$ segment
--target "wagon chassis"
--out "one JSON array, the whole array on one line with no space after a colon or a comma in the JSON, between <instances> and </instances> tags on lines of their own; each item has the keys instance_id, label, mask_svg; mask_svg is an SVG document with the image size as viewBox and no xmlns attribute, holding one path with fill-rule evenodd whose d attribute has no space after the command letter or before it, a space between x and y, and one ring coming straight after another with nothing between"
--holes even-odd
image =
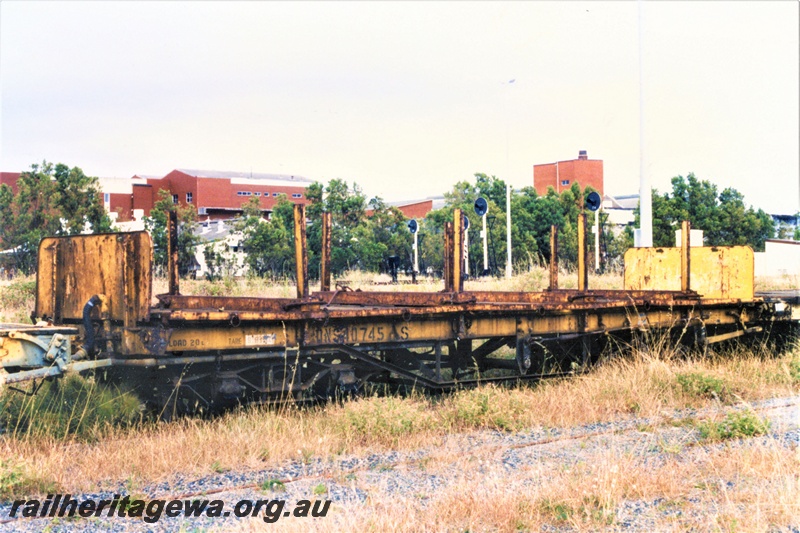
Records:
<instances>
[{"instance_id":1,"label":"wagon chassis","mask_svg":"<svg viewBox=\"0 0 800 533\"><path fill-rule=\"evenodd\" d=\"M43 239L40 245L35 326L0 327L0 385L58 376L71 371L100 370L104 378L131 386L154 405L176 411L214 408L237 403L313 399L357 393L368 384L439 391L482 383L543 379L584 372L603 353L625 351L651 335L687 350L705 351L709 345L739 338L767 337L781 341L795 335L800 321L800 297L796 294L754 295L751 249L742 247L691 250L687 238L680 249L635 249L626 254L625 290L589 290L586 262L585 218L579 220L578 289L559 289L557 252L552 254L549 289L539 292L463 291L463 229L459 210L445 227L445 290L437 293L330 290L330 216L322 216L321 291L308 294L304 207L295 206L295 225L297 298L249 298L189 296L180 294L176 248L170 245L169 291L152 304L152 244L146 232ZM176 242L177 220L170 218L170 243ZM551 250L557 250L556 228L551 229Z\"/></svg>"}]
</instances>

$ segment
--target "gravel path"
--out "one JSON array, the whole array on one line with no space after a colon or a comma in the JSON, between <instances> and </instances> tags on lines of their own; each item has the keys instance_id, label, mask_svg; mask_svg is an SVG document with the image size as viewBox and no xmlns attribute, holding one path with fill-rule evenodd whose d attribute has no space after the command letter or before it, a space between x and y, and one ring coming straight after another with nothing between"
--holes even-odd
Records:
<instances>
[{"instance_id":1,"label":"gravel path","mask_svg":"<svg viewBox=\"0 0 800 533\"><path fill-rule=\"evenodd\" d=\"M0 532L11 531L158 531L250 530L271 529L305 530L312 526L331 531L347 529L348 515L363 518L391 507L420 511L441 492L479 487L488 493L532 490L553 471L617 457L635 457L637 461L655 468L679 454L681 461L689 463L709 454L715 447L746 446L766 442L798 451L800 440L800 396L759 402L751 406L759 415L771 421L770 433L766 436L714 444L699 443L696 428L682 422L740 409L731 407L671 412L657 419L638 418L619 422L592 424L565 429L540 428L514 433L485 430L447 436L435 447L412 451L394 451L327 462L316 460L308 463L294 462L270 469L242 472L232 471L202 478L177 477L170 482L141 488L138 496L149 499L218 499L225 502L225 509L231 511L238 500L287 500L286 509L292 509L299 500L332 499L330 514L326 518L278 520L275 524L265 524L262 518L213 517L171 518L163 516L153 524L130 518L48 519L21 519L0 523ZM665 516L692 520L685 510L671 507L669 499L657 498L646 500L626 500L616 507L612 522L614 530L649 531L662 525ZM77 495L78 499L112 499L113 492ZM776 525L780 528L800 532L800 515L791 523ZM9 519L10 504L0 504L0 522ZM266 480L281 480L273 490L260 488ZM568 522L554 525L553 530L570 530ZM127 494L125 485L120 483L116 493ZM721 484L736 481L720 479Z\"/></svg>"}]
</instances>

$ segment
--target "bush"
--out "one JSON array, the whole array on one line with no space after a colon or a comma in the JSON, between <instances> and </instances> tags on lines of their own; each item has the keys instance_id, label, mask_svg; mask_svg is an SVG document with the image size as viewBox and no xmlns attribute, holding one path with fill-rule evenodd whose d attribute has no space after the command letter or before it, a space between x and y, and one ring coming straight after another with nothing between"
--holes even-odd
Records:
<instances>
[{"instance_id":1,"label":"bush","mask_svg":"<svg viewBox=\"0 0 800 533\"><path fill-rule=\"evenodd\" d=\"M768 420L762 419L751 412L744 412L742 413L734 413L728 414L724 420L720 422L709 421L701 423L698 427L700 434L703 439L715 441L750 437L767 434L770 424Z\"/></svg>"},{"instance_id":2,"label":"bush","mask_svg":"<svg viewBox=\"0 0 800 533\"><path fill-rule=\"evenodd\" d=\"M683 393L692 397L708 399L716 398L722 400L728 395L728 388L725 382L721 379L701 373L680 373L676 375L676 379Z\"/></svg>"},{"instance_id":3,"label":"bush","mask_svg":"<svg viewBox=\"0 0 800 533\"><path fill-rule=\"evenodd\" d=\"M94 439L99 429L109 425L128 425L139 420L141 416L140 403L136 396L113 387L98 386L94 379L87 379L77 375L72 375L59 380L45 382L35 395L27 396L7 390L0 400L0 427L16 437L44 437L65 438L72 435L82 439Z\"/></svg>"}]
</instances>

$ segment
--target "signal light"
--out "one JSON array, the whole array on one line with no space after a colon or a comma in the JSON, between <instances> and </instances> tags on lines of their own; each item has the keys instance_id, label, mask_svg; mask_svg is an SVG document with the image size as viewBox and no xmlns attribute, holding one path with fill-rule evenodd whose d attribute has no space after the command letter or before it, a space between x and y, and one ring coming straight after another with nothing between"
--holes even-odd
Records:
<instances>
[{"instance_id":1,"label":"signal light","mask_svg":"<svg viewBox=\"0 0 800 533\"><path fill-rule=\"evenodd\" d=\"M600 195L596 192L591 192L588 196L586 200L586 207L588 210L593 212L598 210L600 208L602 201Z\"/></svg>"},{"instance_id":2,"label":"signal light","mask_svg":"<svg viewBox=\"0 0 800 533\"><path fill-rule=\"evenodd\" d=\"M475 200L474 205L474 210L478 216L482 216L487 213L488 209L488 204L486 198L480 197Z\"/></svg>"}]
</instances>

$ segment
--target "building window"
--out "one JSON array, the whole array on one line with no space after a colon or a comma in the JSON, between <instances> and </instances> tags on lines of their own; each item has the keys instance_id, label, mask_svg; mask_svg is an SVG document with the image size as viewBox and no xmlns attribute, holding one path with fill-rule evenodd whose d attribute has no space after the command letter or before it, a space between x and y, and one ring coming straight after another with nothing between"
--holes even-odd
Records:
<instances>
[{"instance_id":1,"label":"building window","mask_svg":"<svg viewBox=\"0 0 800 533\"><path fill-rule=\"evenodd\" d=\"M562 186L566 186L570 184L569 180L562 180L561 183Z\"/></svg>"},{"instance_id":2,"label":"building window","mask_svg":"<svg viewBox=\"0 0 800 533\"><path fill-rule=\"evenodd\" d=\"M255 196L259 197L260 195L261 197L261 192L255 192Z\"/></svg>"},{"instance_id":3,"label":"building window","mask_svg":"<svg viewBox=\"0 0 800 533\"><path fill-rule=\"evenodd\" d=\"M274 192L272 193L273 197L278 197L279 195L279 193L278 192Z\"/></svg>"},{"instance_id":4,"label":"building window","mask_svg":"<svg viewBox=\"0 0 800 533\"><path fill-rule=\"evenodd\" d=\"M173 194L172 197L173 204L178 204L178 196L177 194Z\"/></svg>"},{"instance_id":5,"label":"building window","mask_svg":"<svg viewBox=\"0 0 800 533\"><path fill-rule=\"evenodd\" d=\"M193 202L193 193L191 192L187 192L186 195L186 202L190 204Z\"/></svg>"},{"instance_id":6,"label":"building window","mask_svg":"<svg viewBox=\"0 0 800 533\"><path fill-rule=\"evenodd\" d=\"M298 193L293 193L292 196L294 198L302 198L302 194Z\"/></svg>"}]
</instances>

